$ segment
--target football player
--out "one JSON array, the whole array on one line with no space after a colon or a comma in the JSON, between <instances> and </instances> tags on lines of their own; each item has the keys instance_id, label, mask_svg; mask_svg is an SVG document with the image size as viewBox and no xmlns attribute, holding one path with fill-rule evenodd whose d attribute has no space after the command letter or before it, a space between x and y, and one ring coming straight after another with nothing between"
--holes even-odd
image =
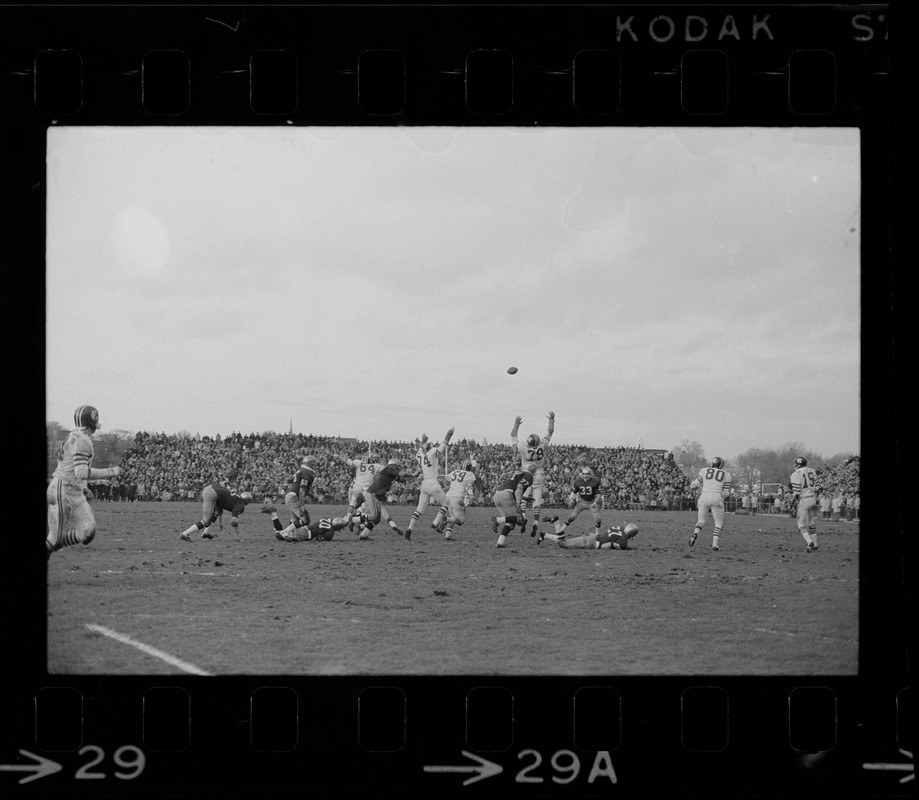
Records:
<instances>
[{"instance_id":1,"label":"football player","mask_svg":"<svg viewBox=\"0 0 919 800\"><path fill-rule=\"evenodd\" d=\"M450 472L450 483L446 495L447 504L449 511L444 532L444 539L450 541L453 537L453 530L455 526L461 526L465 523L467 507L470 503L473 496L476 481L475 464L472 460L467 459L460 468Z\"/></svg>"},{"instance_id":2,"label":"football player","mask_svg":"<svg viewBox=\"0 0 919 800\"><path fill-rule=\"evenodd\" d=\"M544 521L555 523L555 534L550 537L556 539L564 538L567 526L573 523L582 512L589 510L594 520L595 534L600 534L601 522L600 511L602 507L602 497L600 489L600 480L595 476L592 467L585 465L580 468L578 476L573 482L572 496L576 502L572 510L564 520L560 521L558 516L546 517ZM546 535L542 535L537 540L538 544Z\"/></svg>"},{"instance_id":3,"label":"football player","mask_svg":"<svg viewBox=\"0 0 919 800\"><path fill-rule=\"evenodd\" d=\"M202 518L179 535L181 540L190 541L191 534L197 531L201 531L201 537L205 539L213 539L217 535L210 532L209 528L216 522L219 530L223 530L222 517L225 510L231 513L230 523L237 540L239 540L238 530L239 518L253 498L247 490L240 493L233 492L216 482L204 487L202 493L203 509Z\"/></svg>"},{"instance_id":4,"label":"football player","mask_svg":"<svg viewBox=\"0 0 919 800\"><path fill-rule=\"evenodd\" d=\"M351 521L360 523L359 539L367 540L371 531L381 520L385 520L393 531L409 540L411 533L402 531L391 518L386 501L387 494L395 481L404 481L415 476L411 472L400 470L400 463L398 459L392 457L383 469L377 473L369 488L362 495L364 508L360 515Z\"/></svg>"},{"instance_id":5,"label":"football player","mask_svg":"<svg viewBox=\"0 0 919 800\"><path fill-rule=\"evenodd\" d=\"M816 473L812 468L807 466L807 460L803 457L797 457L794 463L795 469L791 476L791 487L793 495L792 503L797 506L796 516L798 529L807 544L807 552L817 551L815 510L816 504Z\"/></svg>"},{"instance_id":6,"label":"football player","mask_svg":"<svg viewBox=\"0 0 919 800\"><path fill-rule=\"evenodd\" d=\"M724 469L724 460L719 457L715 457L709 466L701 468L697 477L690 484L691 489L702 488L697 502L698 515L697 522L689 541L689 546L693 547L704 525L710 512L714 522L712 549L717 552L720 548L720 535L723 529L724 519L724 499L729 496L733 479L731 473Z\"/></svg>"},{"instance_id":7,"label":"football player","mask_svg":"<svg viewBox=\"0 0 919 800\"><path fill-rule=\"evenodd\" d=\"M426 434L422 434L420 445L415 457L419 465L422 478L417 508L413 513L408 525L406 538L410 539L416 523L429 503L436 503L439 507L431 527L439 533L443 532L443 528L447 515L446 498L444 490L439 481L440 468L445 462L446 451L455 428L450 428L441 442L425 449L428 438Z\"/></svg>"},{"instance_id":8,"label":"football player","mask_svg":"<svg viewBox=\"0 0 919 800\"><path fill-rule=\"evenodd\" d=\"M609 527L605 533L595 533L574 537L556 536L552 534L540 534L546 538L554 538L558 546L564 548L630 550L629 541L638 534L640 528L634 523L628 523L624 528L617 526Z\"/></svg>"},{"instance_id":9,"label":"football player","mask_svg":"<svg viewBox=\"0 0 919 800\"><path fill-rule=\"evenodd\" d=\"M363 493L369 488L375 477L384 467L381 463L375 462L376 456L372 451L368 450L366 459L355 458L351 459L343 453L339 454L339 458L346 464L354 469L354 477L349 490L348 501L349 505L346 514L349 529L353 531L354 522L350 522L354 517L357 510L363 501Z\"/></svg>"},{"instance_id":10,"label":"football player","mask_svg":"<svg viewBox=\"0 0 919 800\"><path fill-rule=\"evenodd\" d=\"M292 533L297 529L309 525L310 517L305 505L306 500L316 476L318 461L314 456L306 456L301 463L299 468L289 482L284 502L290 514L290 524L284 529L278 516L276 507L272 505L264 506L261 511L269 514L275 531L283 534Z\"/></svg>"},{"instance_id":11,"label":"football player","mask_svg":"<svg viewBox=\"0 0 919 800\"><path fill-rule=\"evenodd\" d=\"M522 465L528 462L535 465L534 481L525 498L528 505L532 507L532 520L531 537L536 535L542 507L545 482L546 455L554 429L555 414L551 410L548 415L548 425L546 435L542 438L534 432L528 435L525 441L518 440L518 432L523 418L517 415L511 433L512 444L517 449Z\"/></svg>"},{"instance_id":12,"label":"football player","mask_svg":"<svg viewBox=\"0 0 919 800\"><path fill-rule=\"evenodd\" d=\"M77 544L88 545L95 536L96 522L90 502L92 494L87 485L87 481L113 477L123 474L121 467L95 468L91 466L94 455L94 447L91 437L100 427L99 412L94 406L82 405L74 413L74 427L61 445L57 465L46 492L48 528L46 538L47 557L56 550Z\"/></svg>"},{"instance_id":13,"label":"football player","mask_svg":"<svg viewBox=\"0 0 919 800\"><path fill-rule=\"evenodd\" d=\"M524 516L523 506L525 492L533 483L536 466L527 462L522 469L515 472L503 483L499 485L493 496L493 502L500 515L492 518L492 531L499 534L495 547L500 548L506 547L506 537Z\"/></svg>"},{"instance_id":14,"label":"football player","mask_svg":"<svg viewBox=\"0 0 919 800\"><path fill-rule=\"evenodd\" d=\"M276 532L276 538L283 541L295 542L306 541L332 541L335 532L347 527L347 521L341 517L324 518L297 528L292 531Z\"/></svg>"}]
</instances>

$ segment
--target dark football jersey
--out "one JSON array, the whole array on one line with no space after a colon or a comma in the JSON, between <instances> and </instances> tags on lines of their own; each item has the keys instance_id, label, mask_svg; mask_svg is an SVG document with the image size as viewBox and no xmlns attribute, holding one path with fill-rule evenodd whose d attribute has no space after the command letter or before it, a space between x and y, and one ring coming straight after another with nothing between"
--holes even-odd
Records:
<instances>
[{"instance_id":1,"label":"dark football jersey","mask_svg":"<svg viewBox=\"0 0 919 800\"><path fill-rule=\"evenodd\" d=\"M216 505L218 509L231 512L233 516L238 516L244 512L246 507L245 503L239 495L231 492L227 488L215 483L212 485L217 494Z\"/></svg>"},{"instance_id":2,"label":"dark football jersey","mask_svg":"<svg viewBox=\"0 0 919 800\"><path fill-rule=\"evenodd\" d=\"M575 479L573 485L574 491L579 500L591 503L595 501L600 492L600 480L595 476L582 476Z\"/></svg>"},{"instance_id":3,"label":"dark football jersey","mask_svg":"<svg viewBox=\"0 0 919 800\"><path fill-rule=\"evenodd\" d=\"M293 477L288 487L288 491L298 495L300 494L301 488L305 494L309 493L312 484L317 474L310 468L306 467L301 467Z\"/></svg>"},{"instance_id":4,"label":"dark football jersey","mask_svg":"<svg viewBox=\"0 0 919 800\"><path fill-rule=\"evenodd\" d=\"M518 486L522 486L524 492L532 484L534 479L531 473L524 470L513 474L513 475L498 487L498 490L510 490L516 492Z\"/></svg>"},{"instance_id":5,"label":"dark football jersey","mask_svg":"<svg viewBox=\"0 0 919 800\"><path fill-rule=\"evenodd\" d=\"M332 527L332 519L324 518L310 524L308 527L310 531L312 540L322 540L329 541L333 539L335 531Z\"/></svg>"},{"instance_id":6,"label":"dark football jersey","mask_svg":"<svg viewBox=\"0 0 919 800\"><path fill-rule=\"evenodd\" d=\"M393 482L400 479L400 470L398 465L387 465L379 472L376 475L368 490L372 494L378 496L385 495L391 487Z\"/></svg>"}]
</instances>

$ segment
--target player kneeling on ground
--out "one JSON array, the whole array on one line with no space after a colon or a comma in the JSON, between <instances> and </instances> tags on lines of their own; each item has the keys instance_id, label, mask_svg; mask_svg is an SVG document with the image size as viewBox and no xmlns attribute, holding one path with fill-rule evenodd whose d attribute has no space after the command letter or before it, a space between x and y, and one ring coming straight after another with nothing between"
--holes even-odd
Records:
<instances>
[{"instance_id":1,"label":"player kneeling on ground","mask_svg":"<svg viewBox=\"0 0 919 800\"><path fill-rule=\"evenodd\" d=\"M630 549L629 541L638 534L640 528L634 523L628 523L625 527L613 526L604 533L600 534L590 534L574 537L569 537L562 534L555 534L539 533L539 542L546 538L555 540L558 546L567 549L573 548L580 549L604 549L625 550Z\"/></svg>"},{"instance_id":2,"label":"player kneeling on ground","mask_svg":"<svg viewBox=\"0 0 919 800\"><path fill-rule=\"evenodd\" d=\"M324 518L304 526L300 526L291 532L276 532L276 538L283 541L295 542L306 541L332 541L335 532L347 527L348 521L341 517L330 518Z\"/></svg>"},{"instance_id":3,"label":"player kneeling on ground","mask_svg":"<svg viewBox=\"0 0 919 800\"><path fill-rule=\"evenodd\" d=\"M191 534L197 531L201 531L201 537L205 539L212 539L216 536L208 530L216 522L219 529L223 531L222 516L224 511L229 511L231 515L230 523L237 540L239 539L238 531L239 517L253 498L252 494L247 491L239 493L233 492L219 484L213 483L204 487L202 494L203 511L201 519L192 525L180 534L180 540L190 541Z\"/></svg>"}]
</instances>

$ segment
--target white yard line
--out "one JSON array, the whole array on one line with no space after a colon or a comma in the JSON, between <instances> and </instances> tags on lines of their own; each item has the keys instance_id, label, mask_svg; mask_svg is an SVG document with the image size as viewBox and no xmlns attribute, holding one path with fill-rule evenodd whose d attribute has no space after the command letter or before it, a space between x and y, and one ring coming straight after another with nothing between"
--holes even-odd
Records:
<instances>
[{"instance_id":1,"label":"white yard line","mask_svg":"<svg viewBox=\"0 0 919 800\"><path fill-rule=\"evenodd\" d=\"M836 641L851 644L858 644L857 640L821 635L815 636L811 634L802 632L794 632L763 628L753 628L754 632L793 637L816 638L828 641Z\"/></svg>"},{"instance_id":2,"label":"white yard line","mask_svg":"<svg viewBox=\"0 0 919 800\"><path fill-rule=\"evenodd\" d=\"M212 674L194 665L177 658L163 651L127 636L100 625L94 624L85 624L88 629L134 647L167 663L187 673L203 676L212 676Z\"/></svg>"}]
</instances>

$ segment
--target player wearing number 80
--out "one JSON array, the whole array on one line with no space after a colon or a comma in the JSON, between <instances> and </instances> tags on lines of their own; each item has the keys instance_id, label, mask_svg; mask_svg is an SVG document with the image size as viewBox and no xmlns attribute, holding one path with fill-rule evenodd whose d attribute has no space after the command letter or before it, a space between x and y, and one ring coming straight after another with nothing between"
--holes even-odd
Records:
<instances>
[{"instance_id":1,"label":"player wearing number 80","mask_svg":"<svg viewBox=\"0 0 919 800\"><path fill-rule=\"evenodd\" d=\"M720 535L723 529L724 517L724 498L730 491L732 484L732 474L724 469L724 459L717 457L712 460L711 466L700 469L698 477L691 482L690 488L694 489L701 486L701 492L697 501L698 519L689 541L689 547L693 546L707 519L709 512L713 516L714 524L712 549L716 551L720 550Z\"/></svg>"},{"instance_id":2,"label":"player wearing number 80","mask_svg":"<svg viewBox=\"0 0 919 800\"><path fill-rule=\"evenodd\" d=\"M797 528L807 543L807 553L817 550L815 515L816 500L816 474L814 470L807 466L807 460L801 456L795 459L795 470L791 475L791 485L793 494L797 502Z\"/></svg>"}]
</instances>

